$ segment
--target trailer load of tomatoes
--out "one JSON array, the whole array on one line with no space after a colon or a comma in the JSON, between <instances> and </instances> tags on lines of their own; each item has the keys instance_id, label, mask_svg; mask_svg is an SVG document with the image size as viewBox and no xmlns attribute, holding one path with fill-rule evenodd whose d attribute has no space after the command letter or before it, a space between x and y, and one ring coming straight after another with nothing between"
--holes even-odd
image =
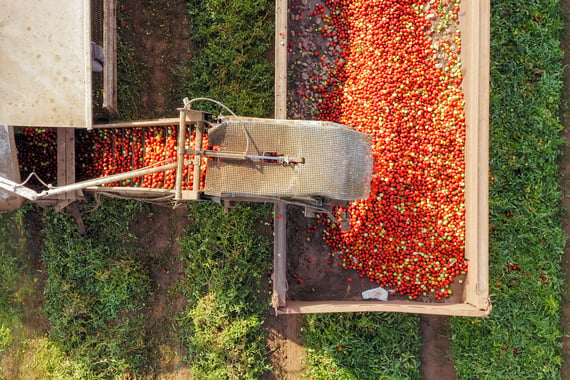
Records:
<instances>
[{"instance_id":1,"label":"trailer load of tomatoes","mask_svg":"<svg viewBox=\"0 0 570 380\"><path fill-rule=\"evenodd\" d=\"M357 271L371 281L392 288L412 299L428 295L438 300L450 295L449 285L457 275L466 273L467 265L464 255L465 227L464 185L465 155L465 120L460 57L461 43L458 24L459 0L385 0L367 1L325 0L325 6L318 6L310 16L323 18L321 33L331 44L340 46L340 52L321 87L318 108L320 119L340 122L372 136L375 162L371 196L365 200L353 202L348 209L351 231L345 232L331 222L322 236L334 252L339 252L342 266Z\"/></svg>"}]
</instances>

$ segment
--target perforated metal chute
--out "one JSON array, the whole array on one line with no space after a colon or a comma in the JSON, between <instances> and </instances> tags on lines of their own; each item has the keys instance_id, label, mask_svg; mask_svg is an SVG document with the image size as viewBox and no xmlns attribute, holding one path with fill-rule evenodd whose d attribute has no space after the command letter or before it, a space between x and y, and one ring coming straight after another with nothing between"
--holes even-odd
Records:
<instances>
[{"instance_id":1,"label":"perforated metal chute","mask_svg":"<svg viewBox=\"0 0 570 380\"><path fill-rule=\"evenodd\" d=\"M226 121L209 130L209 143L214 146L219 146L220 151L238 152L250 155L276 155L289 157L303 162L292 164L281 164L252 159L242 160L222 159L208 161L205 189L206 194L216 196L227 194L292 198L321 197L345 201L364 199L369 196L373 164L371 145L368 135L353 130L337 123L321 121L281 120L260 119L262 120L234 120Z\"/></svg>"}]
</instances>

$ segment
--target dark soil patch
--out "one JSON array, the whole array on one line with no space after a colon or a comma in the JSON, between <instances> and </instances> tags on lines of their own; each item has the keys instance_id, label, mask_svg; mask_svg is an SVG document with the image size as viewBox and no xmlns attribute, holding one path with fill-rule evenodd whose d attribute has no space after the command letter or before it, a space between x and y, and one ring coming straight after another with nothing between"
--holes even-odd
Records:
<instances>
[{"instance_id":1,"label":"dark soil patch","mask_svg":"<svg viewBox=\"0 0 570 380\"><path fill-rule=\"evenodd\" d=\"M179 63L190 61L190 54L189 25L185 2L180 0L153 0L142 2L134 0L122 0L118 12L127 21L121 32L121 38L127 41L134 46L137 65L142 73L142 86L140 95L142 106L141 114L136 116L141 119L178 116L176 108L182 106L182 99L176 98L181 91L182 85L179 81L177 71Z\"/></svg>"},{"instance_id":2,"label":"dark soil patch","mask_svg":"<svg viewBox=\"0 0 570 380\"><path fill-rule=\"evenodd\" d=\"M332 253L322 238L322 233L325 227L318 225L315 219L304 217L303 209L299 207L288 206L287 249L287 277L289 288L287 295L290 300L322 300L345 299L357 300L361 299L361 291L375 287L368 278L361 277L356 271L346 270L340 265L341 261L338 254Z\"/></svg>"},{"instance_id":3,"label":"dark soil patch","mask_svg":"<svg viewBox=\"0 0 570 380\"><path fill-rule=\"evenodd\" d=\"M451 380L456 379L456 371L451 357L450 350L451 343L450 338L450 329L448 321L449 317L442 316L422 315L420 321L420 325L422 337L422 346L420 352L422 363L420 370L423 379Z\"/></svg>"},{"instance_id":4,"label":"dark soil patch","mask_svg":"<svg viewBox=\"0 0 570 380\"><path fill-rule=\"evenodd\" d=\"M316 98L320 97L317 91L327 79L335 64L341 50L339 46L330 47L320 31L324 25L321 16L310 16L317 4L322 3L317 0L293 0L289 2L288 29L291 33L288 37L289 42L288 63L288 84L287 91L288 102L287 107L288 117L292 119L301 119L312 120L318 115Z\"/></svg>"},{"instance_id":5,"label":"dark soil patch","mask_svg":"<svg viewBox=\"0 0 570 380\"><path fill-rule=\"evenodd\" d=\"M565 290L563 294L562 301L561 317L562 339L563 344L561 353L562 359L562 367L561 378L566 379L570 378L570 268L570 245L566 243L565 250L565 254L562 261L562 268L565 278ZM561 13L564 26L561 36L561 46L564 51L563 66L567 67L570 63L570 0L561 0ZM567 141L570 141L570 74L568 70L564 70L564 84L562 92L562 99L563 97L561 120L565 128L561 136ZM563 195L570 193L570 147L567 143L563 148L562 156L560 162L561 186ZM566 211L566 216L564 224L565 235L570 236L570 199L565 195L562 199L562 205Z\"/></svg>"},{"instance_id":6,"label":"dark soil patch","mask_svg":"<svg viewBox=\"0 0 570 380\"><path fill-rule=\"evenodd\" d=\"M26 233L26 246L29 257L30 278L24 277L22 280L23 286L29 289L26 299L26 303L22 305L23 315L23 319L26 329L37 334L45 334L50 328L50 323L42 314L44 302L44 290L47 277L47 273L42 263L42 237L43 225L39 209L34 208L26 212L24 218Z\"/></svg>"},{"instance_id":7,"label":"dark soil patch","mask_svg":"<svg viewBox=\"0 0 570 380\"><path fill-rule=\"evenodd\" d=\"M152 206L152 215L140 214L134 224L134 232L139 237L140 253L140 259L148 262L151 276L154 282L155 290L154 296L148 306L148 312L150 316L148 327L157 353L155 366L157 374L166 376L170 379L183 379L188 373L188 369L181 358L185 354L180 341L172 329L175 316L186 307L187 299L173 290L176 283L184 277L185 261L181 259L180 248L176 239L183 234L188 221L186 208L182 207L175 210L160 206Z\"/></svg>"}]
</instances>

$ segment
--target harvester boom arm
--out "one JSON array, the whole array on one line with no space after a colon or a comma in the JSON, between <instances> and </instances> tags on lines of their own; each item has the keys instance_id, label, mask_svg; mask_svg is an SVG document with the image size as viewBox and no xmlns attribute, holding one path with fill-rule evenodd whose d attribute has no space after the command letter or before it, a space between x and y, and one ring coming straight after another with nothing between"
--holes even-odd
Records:
<instances>
[{"instance_id":1,"label":"harvester boom arm","mask_svg":"<svg viewBox=\"0 0 570 380\"><path fill-rule=\"evenodd\" d=\"M0 188L32 201L52 196L84 189L93 186L98 186L106 184L125 180L176 168L178 164L176 163L169 164L145 168L133 170L131 171L83 181L72 184L59 187L55 187L39 192L33 190L15 182L2 177L0 177ZM188 166L192 161L183 163Z\"/></svg>"}]
</instances>

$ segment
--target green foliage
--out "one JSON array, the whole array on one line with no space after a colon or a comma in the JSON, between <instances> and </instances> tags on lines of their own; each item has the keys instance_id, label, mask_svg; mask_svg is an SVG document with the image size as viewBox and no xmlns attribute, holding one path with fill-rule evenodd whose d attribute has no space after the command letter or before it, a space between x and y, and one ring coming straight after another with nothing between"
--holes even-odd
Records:
<instances>
[{"instance_id":1,"label":"green foliage","mask_svg":"<svg viewBox=\"0 0 570 380\"><path fill-rule=\"evenodd\" d=\"M11 328L3 324L1 325L0 326L0 354L4 353L6 350L11 344L13 340Z\"/></svg>"},{"instance_id":2,"label":"green foliage","mask_svg":"<svg viewBox=\"0 0 570 380\"><path fill-rule=\"evenodd\" d=\"M138 202L106 199L96 211L85 215L86 235L80 235L75 219L47 210L44 215L44 246L43 261L48 273L44 292L45 298L44 312L52 325L49 336L62 350L68 352L72 360L80 362L96 377L109 378L128 371L138 373L149 370L152 352L146 334L146 315L144 306L153 291L149 270L142 261L137 258L136 236L128 230L129 223L144 206Z\"/></svg>"},{"instance_id":3,"label":"green foliage","mask_svg":"<svg viewBox=\"0 0 570 380\"><path fill-rule=\"evenodd\" d=\"M97 378L90 372L85 364L75 361L65 354L59 346L47 338L35 338L24 341L14 358L19 364L17 368L11 370L10 374L11 378L26 379L63 380L75 379L88 380Z\"/></svg>"},{"instance_id":4,"label":"green foliage","mask_svg":"<svg viewBox=\"0 0 570 380\"><path fill-rule=\"evenodd\" d=\"M560 301L563 284L560 265L565 239L561 226L561 217L558 160L562 141L559 135L562 129L559 119L560 94L562 83L561 50L559 46L560 21L559 1L522 2L513 0L495 0L492 7L491 70L490 167L491 171L490 194L490 261L491 295L493 310L489 318L476 320L460 318L452 319L453 349L458 377L503 379L522 378L544 379L559 378L561 365L559 316Z\"/></svg>"},{"instance_id":5,"label":"green foliage","mask_svg":"<svg viewBox=\"0 0 570 380\"><path fill-rule=\"evenodd\" d=\"M142 106L141 96L142 76L140 69L140 65L137 63L134 46L130 43L117 37L117 84L118 88L117 93L117 107L119 111L119 120L128 120L137 119Z\"/></svg>"},{"instance_id":6,"label":"green foliage","mask_svg":"<svg viewBox=\"0 0 570 380\"><path fill-rule=\"evenodd\" d=\"M269 117L273 106L273 69L266 57L271 48L274 26L273 20L274 2L261 0L238 0L234 1L212 0L201 1L192 0L186 2L191 24L190 34L194 52L189 64L181 65L180 70L185 82L185 95L190 98L209 97L220 101L239 114L247 116ZM203 105L195 107L206 110Z\"/></svg>"},{"instance_id":7,"label":"green foliage","mask_svg":"<svg viewBox=\"0 0 570 380\"><path fill-rule=\"evenodd\" d=\"M191 221L180 243L187 262L186 281L181 285L183 294L190 299L187 308L179 316L179 332L187 349L187 359L194 377L202 379L257 379L267 370L265 342L261 329L262 315L268 305L262 301L261 282L270 266L271 258L270 242L268 238L258 234L255 221L268 218L269 207L240 204L226 213L221 206L213 203L194 203L190 209Z\"/></svg>"},{"instance_id":8,"label":"green foliage","mask_svg":"<svg viewBox=\"0 0 570 380\"><path fill-rule=\"evenodd\" d=\"M15 212L0 213L0 354L4 353L10 346L13 341L13 329L20 324L20 318L21 310L17 301L20 288L20 279L23 273L27 272L28 268L26 257L25 243L23 229L22 211ZM0 376L2 371L0 368Z\"/></svg>"},{"instance_id":9,"label":"green foliage","mask_svg":"<svg viewBox=\"0 0 570 380\"><path fill-rule=\"evenodd\" d=\"M405 314L370 313L352 313L348 314L324 314L310 315L305 318L305 326L302 332L305 341L307 374L311 379L419 379L420 356L419 352L420 342L419 321L417 316Z\"/></svg>"}]
</instances>

